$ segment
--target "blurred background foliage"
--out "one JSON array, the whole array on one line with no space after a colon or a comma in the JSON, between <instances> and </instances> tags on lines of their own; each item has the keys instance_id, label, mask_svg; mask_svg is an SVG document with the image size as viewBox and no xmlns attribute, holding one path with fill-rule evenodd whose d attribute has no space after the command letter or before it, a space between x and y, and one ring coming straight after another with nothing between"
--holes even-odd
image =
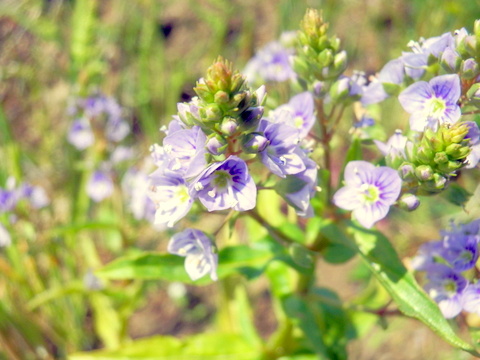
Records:
<instances>
[{"instance_id":1,"label":"blurred background foliage","mask_svg":"<svg viewBox=\"0 0 480 360\"><path fill-rule=\"evenodd\" d=\"M90 280L88 270L124 251L135 251L135 247L150 249L164 248L167 235L154 231L148 224L118 225L124 213L121 204L111 202L90 216L98 220L78 229L72 222L69 197L78 190L77 172L70 170L79 157L66 142L65 135L70 124L67 108L74 96L85 96L96 90L115 97L126 110L134 130L133 142L138 150L138 161L147 156L149 145L160 140L158 130L176 111L176 102L190 100L195 82L219 54L230 60L241 70L258 48L275 39L284 31L296 30L307 7L322 9L332 32L341 38L350 60L349 69L374 74L390 59L398 57L409 41L434 36L463 27L471 29L474 20L480 16L478 1L398 0L264 0L70 0L1 0L0 8L0 185L11 174L19 181L27 177L55 195L51 211L39 213L35 223L21 222L17 226L19 247L2 249L15 266L0 257L0 359L63 358L68 352L114 346L126 338L160 334L184 335L203 331L215 311L210 295L216 286L183 288L161 283L116 284L116 290L94 293L95 284L84 285ZM424 359L447 348L444 359L467 359L465 354L454 353L425 329L417 329L413 320L397 319L391 322L388 334L377 330L369 334L367 344L352 342L352 359ZM355 293L363 272L354 262L340 267L324 264L320 278L324 285L333 287L347 298ZM426 226L422 217L412 220L410 229L395 229L397 245L406 255L437 231L435 224ZM275 327L265 286L257 282L252 295L256 304L254 310L262 335L270 334ZM396 124L406 116L393 101L381 106L382 121ZM91 240L98 245L100 257L91 256ZM68 225L49 229L51 223ZM372 299L383 294L371 293ZM352 278L344 276L353 270Z\"/></svg>"}]
</instances>

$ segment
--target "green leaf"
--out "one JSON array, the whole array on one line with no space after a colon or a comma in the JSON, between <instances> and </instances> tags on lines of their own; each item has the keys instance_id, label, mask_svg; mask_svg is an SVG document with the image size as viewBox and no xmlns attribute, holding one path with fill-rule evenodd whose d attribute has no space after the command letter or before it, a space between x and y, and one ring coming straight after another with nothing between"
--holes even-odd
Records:
<instances>
[{"instance_id":1,"label":"green leaf","mask_svg":"<svg viewBox=\"0 0 480 360\"><path fill-rule=\"evenodd\" d=\"M447 200L453 204L457 205L458 206L464 206L472 195L471 193L466 190L461 186L455 183L450 183L446 190L442 192L442 196Z\"/></svg>"},{"instance_id":2,"label":"green leaf","mask_svg":"<svg viewBox=\"0 0 480 360\"><path fill-rule=\"evenodd\" d=\"M178 281L186 283L193 283L187 274L184 268L184 262L185 258L178 256L169 254L149 253L145 253L141 255L131 257L129 256L120 258L106 265L102 268L96 271L96 275L108 279L142 279L146 280L161 279L171 281ZM221 279L235 273L242 273L248 277L254 277L263 271L268 262L273 258L273 254L269 248L263 244L256 244L252 247L244 245L234 246L224 248L219 253L218 277ZM194 282L197 284L205 284L211 282L210 277L206 276Z\"/></svg>"},{"instance_id":3,"label":"green leaf","mask_svg":"<svg viewBox=\"0 0 480 360\"><path fill-rule=\"evenodd\" d=\"M473 346L458 337L442 314L437 305L420 287L411 273L404 267L395 250L386 237L379 232L372 230L361 228L349 222L347 226L353 231L356 242L356 246L358 251L372 272L393 298L399 308L405 315L416 318L424 323L445 340L452 345L476 356L480 356L476 351Z\"/></svg>"},{"instance_id":4,"label":"green leaf","mask_svg":"<svg viewBox=\"0 0 480 360\"><path fill-rule=\"evenodd\" d=\"M324 343L320 329L315 319L315 316L304 299L296 295L293 294L282 299L282 304L286 314L302 331L313 349L320 359L330 359L327 348Z\"/></svg>"},{"instance_id":5,"label":"green leaf","mask_svg":"<svg viewBox=\"0 0 480 360\"><path fill-rule=\"evenodd\" d=\"M240 336L234 334L216 333L207 333L190 337L183 340L168 336L156 336L137 340L116 350L103 350L79 353L73 354L68 357L69 360L191 360L214 359L243 360L260 360L261 350L252 346Z\"/></svg>"}]
</instances>

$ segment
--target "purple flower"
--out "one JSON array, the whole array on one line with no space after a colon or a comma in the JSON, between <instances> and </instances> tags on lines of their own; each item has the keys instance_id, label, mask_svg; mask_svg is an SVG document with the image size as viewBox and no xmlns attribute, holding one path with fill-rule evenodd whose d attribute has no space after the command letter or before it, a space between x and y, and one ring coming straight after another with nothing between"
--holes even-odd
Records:
<instances>
[{"instance_id":1,"label":"purple flower","mask_svg":"<svg viewBox=\"0 0 480 360\"><path fill-rule=\"evenodd\" d=\"M396 170L388 167L376 167L372 164L365 161L351 161L346 165L344 178L345 186L338 190L333 197L333 201L336 206L346 210L353 210L353 217L364 227L371 228L375 222L384 218L387 214L391 205L396 201L400 193L402 182Z\"/></svg>"},{"instance_id":2,"label":"purple flower","mask_svg":"<svg viewBox=\"0 0 480 360\"><path fill-rule=\"evenodd\" d=\"M33 208L39 209L49 205L50 201L45 191L42 187L38 186L33 186L28 184L24 184L21 188L21 192L25 198L29 200Z\"/></svg>"},{"instance_id":3,"label":"purple flower","mask_svg":"<svg viewBox=\"0 0 480 360\"><path fill-rule=\"evenodd\" d=\"M274 111L273 122L284 122L285 124L298 129L299 131L299 137L302 139L306 137L313 126L315 122L314 109L314 100L312 94L309 92L303 92L292 97L288 103L280 106ZM283 111L283 115L279 113Z\"/></svg>"},{"instance_id":4,"label":"purple flower","mask_svg":"<svg viewBox=\"0 0 480 360\"><path fill-rule=\"evenodd\" d=\"M193 177L197 175L205 168L206 164L205 156L206 152L205 145L206 141L206 137L202 130L198 126L194 126L192 129L178 130L168 135L163 142L165 152L171 160L169 164L169 169L173 171L178 171L186 177Z\"/></svg>"},{"instance_id":5,"label":"purple flower","mask_svg":"<svg viewBox=\"0 0 480 360\"><path fill-rule=\"evenodd\" d=\"M254 81L259 80L280 82L295 78L295 73L291 66L289 58L293 53L293 49L286 48L279 42L274 41L267 44L257 52L253 58L248 62L243 72L247 78L248 81Z\"/></svg>"},{"instance_id":6,"label":"purple flower","mask_svg":"<svg viewBox=\"0 0 480 360\"><path fill-rule=\"evenodd\" d=\"M79 150L83 150L93 145L95 138L88 119L86 118L79 118L73 122L68 133L67 138L68 141Z\"/></svg>"},{"instance_id":7,"label":"purple flower","mask_svg":"<svg viewBox=\"0 0 480 360\"><path fill-rule=\"evenodd\" d=\"M460 118L461 114L460 108L457 103L461 94L460 78L455 74L450 75L444 75L433 78L428 83L424 81L417 82L411 85L402 92L399 96L399 100L404 109L411 114L410 119L410 126L412 130L419 131L423 131L427 126L436 131L438 124L447 123L454 123Z\"/></svg>"},{"instance_id":8,"label":"purple flower","mask_svg":"<svg viewBox=\"0 0 480 360\"><path fill-rule=\"evenodd\" d=\"M281 177L285 177L287 175L296 174L304 170L305 170L305 165L301 158L296 152L298 141L298 131L293 127L286 125L282 122L278 123L272 123L265 119L262 119L259 124L258 131L263 133L265 137L269 142L268 146L260 154L263 164L269 168L273 173Z\"/></svg>"},{"instance_id":9,"label":"purple flower","mask_svg":"<svg viewBox=\"0 0 480 360\"><path fill-rule=\"evenodd\" d=\"M389 95L385 90L383 84L394 84L399 85L403 83L405 73L403 60L399 59L394 59L385 64L381 71L376 79L368 84L363 90L361 99L361 103L365 106L365 105L374 104L382 101L389 97Z\"/></svg>"},{"instance_id":10,"label":"purple flower","mask_svg":"<svg viewBox=\"0 0 480 360\"><path fill-rule=\"evenodd\" d=\"M218 264L218 255L214 252L214 248L211 241L202 231L194 229L187 229L182 232L175 235L170 239L168 246L168 252L177 255L185 257L185 269L190 278L194 281L209 273L212 280L216 281L218 277L216 272Z\"/></svg>"},{"instance_id":11,"label":"purple flower","mask_svg":"<svg viewBox=\"0 0 480 360\"><path fill-rule=\"evenodd\" d=\"M226 160L212 164L207 168L192 182L191 189L193 197L198 197L202 204L206 207L208 211L222 210L230 208L239 211L246 211L254 208L256 204L256 199L257 191L255 183L249 174L247 164L241 159L235 156L230 156Z\"/></svg>"},{"instance_id":12,"label":"purple flower","mask_svg":"<svg viewBox=\"0 0 480 360\"><path fill-rule=\"evenodd\" d=\"M113 182L108 172L100 170L96 170L91 176L87 184L86 190L89 197L95 202L99 202L111 196L113 192L114 188Z\"/></svg>"},{"instance_id":13,"label":"purple flower","mask_svg":"<svg viewBox=\"0 0 480 360\"><path fill-rule=\"evenodd\" d=\"M430 267L438 262L438 259L443 257L444 250L444 246L443 241L433 241L427 242L421 245L419 249L418 253L413 259L412 257L411 265L413 269L418 270L426 271Z\"/></svg>"},{"instance_id":14,"label":"purple flower","mask_svg":"<svg viewBox=\"0 0 480 360\"><path fill-rule=\"evenodd\" d=\"M463 292L468 284L465 278L449 267L441 264L436 264L427 269L427 277L429 281L425 287L429 294L439 306L442 313L446 318L452 318L458 315L462 311Z\"/></svg>"},{"instance_id":15,"label":"purple flower","mask_svg":"<svg viewBox=\"0 0 480 360\"><path fill-rule=\"evenodd\" d=\"M443 238L444 247L443 258L449 262L454 269L461 272L472 268L478 259L479 255L478 245L480 238L478 235L467 235L455 233L451 233Z\"/></svg>"},{"instance_id":16,"label":"purple flower","mask_svg":"<svg viewBox=\"0 0 480 360\"><path fill-rule=\"evenodd\" d=\"M110 118L107 122L105 129L106 136L110 141L115 142L119 142L125 138L129 134L130 130L130 126L127 122L120 118Z\"/></svg>"},{"instance_id":17,"label":"purple flower","mask_svg":"<svg viewBox=\"0 0 480 360\"><path fill-rule=\"evenodd\" d=\"M188 187L181 175L175 172L158 170L150 175L150 185L147 195L154 203L156 208L154 224L159 225L165 225L171 227L188 213L193 203L193 198L190 196Z\"/></svg>"}]
</instances>

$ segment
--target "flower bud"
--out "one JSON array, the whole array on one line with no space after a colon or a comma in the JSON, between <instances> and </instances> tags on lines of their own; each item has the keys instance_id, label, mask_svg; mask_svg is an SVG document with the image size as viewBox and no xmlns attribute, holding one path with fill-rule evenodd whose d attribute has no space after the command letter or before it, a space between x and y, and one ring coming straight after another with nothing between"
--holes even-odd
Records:
<instances>
[{"instance_id":1,"label":"flower bud","mask_svg":"<svg viewBox=\"0 0 480 360\"><path fill-rule=\"evenodd\" d=\"M469 58L469 59L463 61L461 67L461 74L462 78L469 80L473 79L477 76L479 72L479 68L477 63L476 62L473 58Z\"/></svg>"},{"instance_id":2,"label":"flower bud","mask_svg":"<svg viewBox=\"0 0 480 360\"><path fill-rule=\"evenodd\" d=\"M449 159L446 153L444 152L436 152L434 158L434 162L437 164L441 164L448 163Z\"/></svg>"},{"instance_id":3,"label":"flower bud","mask_svg":"<svg viewBox=\"0 0 480 360\"><path fill-rule=\"evenodd\" d=\"M405 181L411 181L415 179L416 179L415 171L415 167L410 163L405 162L399 167L398 171L401 178Z\"/></svg>"},{"instance_id":4,"label":"flower bud","mask_svg":"<svg viewBox=\"0 0 480 360\"><path fill-rule=\"evenodd\" d=\"M243 136L242 143L242 147L246 153L249 153L253 154L261 152L268 146L269 142L269 140L261 133L253 132Z\"/></svg>"},{"instance_id":5,"label":"flower bud","mask_svg":"<svg viewBox=\"0 0 480 360\"><path fill-rule=\"evenodd\" d=\"M337 73L343 73L347 66L347 54L345 50L343 50L334 56L334 68Z\"/></svg>"},{"instance_id":6,"label":"flower bud","mask_svg":"<svg viewBox=\"0 0 480 360\"><path fill-rule=\"evenodd\" d=\"M427 165L421 165L415 168L415 174L417 178L421 181L425 181L432 180L434 175L434 173L431 167Z\"/></svg>"},{"instance_id":7,"label":"flower bud","mask_svg":"<svg viewBox=\"0 0 480 360\"><path fill-rule=\"evenodd\" d=\"M222 122L220 129L221 132L227 136L230 136L234 134L237 130L239 126L238 123L235 118L229 117L225 117Z\"/></svg>"},{"instance_id":8,"label":"flower bud","mask_svg":"<svg viewBox=\"0 0 480 360\"><path fill-rule=\"evenodd\" d=\"M218 104L224 104L228 103L229 99L229 95L227 92L223 91L219 90L221 91L216 92L214 96L214 102Z\"/></svg>"},{"instance_id":9,"label":"flower bud","mask_svg":"<svg viewBox=\"0 0 480 360\"><path fill-rule=\"evenodd\" d=\"M447 71L451 73L455 73L459 71L462 62L462 58L460 56L455 50L450 47L447 47L442 54L440 62L441 66Z\"/></svg>"},{"instance_id":10,"label":"flower bud","mask_svg":"<svg viewBox=\"0 0 480 360\"><path fill-rule=\"evenodd\" d=\"M412 211L416 209L417 209L420 204L420 201L417 196L414 195L410 193L407 193L402 195L398 201L398 206L402 209L408 211Z\"/></svg>"},{"instance_id":11,"label":"flower bud","mask_svg":"<svg viewBox=\"0 0 480 360\"><path fill-rule=\"evenodd\" d=\"M216 122L220 120L223 116L223 113L221 109L217 104L213 103L209 104L202 108L200 110L201 117L207 122Z\"/></svg>"},{"instance_id":12,"label":"flower bud","mask_svg":"<svg viewBox=\"0 0 480 360\"><path fill-rule=\"evenodd\" d=\"M358 99L360 95L362 90L359 85L355 82L349 77L343 76L333 84L330 90L330 95L331 99L335 102L341 102L347 100L349 97L352 100Z\"/></svg>"},{"instance_id":13,"label":"flower bud","mask_svg":"<svg viewBox=\"0 0 480 360\"><path fill-rule=\"evenodd\" d=\"M242 113L241 114L240 116L241 126L243 129L251 129L256 127L263 114L265 108L261 107L254 107L248 109Z\"/></svg>"},{"instance_id":14,"label":"flower bud","mask_svg":"<svg viewBox=\"0 0 480 360\"><path fill-rule=\"evenodd\" d=\"M228 145L226 139L218 134L214 134L214 135L210 137L207 141L205 146L208 151L213 155L220 155L224 153Z\"/></svg>"}]
</instances>

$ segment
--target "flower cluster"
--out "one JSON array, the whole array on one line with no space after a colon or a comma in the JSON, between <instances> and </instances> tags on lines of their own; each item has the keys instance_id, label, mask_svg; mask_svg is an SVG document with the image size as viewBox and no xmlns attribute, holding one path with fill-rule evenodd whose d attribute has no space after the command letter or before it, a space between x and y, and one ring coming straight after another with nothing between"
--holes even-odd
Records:
<instances>
[{"instance_id":1,"label":"flower cluster","mask_svg":"<svg viewBox=\"0 0 480 360\"><path fill-rule=\"evenodd\" d=\"M151 146L151 155L157 169L150 175L150 185L148 195L156 207L154 224L171 227L189 212L196 199L210 212L231 209L237 211L247 211L256 207L257 185L251 173L252 164L260 161L278 180L276 190L302 216L312 216L310 200L316 188L317 165L307 156L309 152L302 145L314 122L314 105L312 95L307 92L296 95L290 101L271 112L270 116L263 118L265 91L263 86L254 92L249 88L244 76L233 70L231 63L219 58L208 70L206 77L199 80L195 89L197 96L187 103L178 103L178 113L169 124L162 146L156 145ZM208 252L212 247L201 246L182 250L188 259L202 249ZM176 241L194 236L192 230L184 236L173 238L171 248L177 249ZM192 276L193 268L186 268ZM194 234L198 239L198 230Z\"/></svg>"},{"instance_id":2,"label":"flower cluster","mask_svg":"<svg viewBox=\"0 0 480 360\"><path fill-rule=\"evenodd\" d=\"M14 177L9 177L4 188L0 188L0 215L4 214L8 216L8 222L13 223L16 221L15 211L19 205L23 202L27 203L32 209L39 209L49 205L50 201L45 191L42 187L32 185L28 183L24 183L17 185ZM6 228L5 228L0 221L0 247L9 245L11 242L10 236Z\"/></svg>"},{"instance_id":3,"label":"flower cluster","mask_svg":"<svg viewBox=\"0 0 480 360\"><path fill-rule=\"evenodd\" d=\"M463 311L480 314L480 285L476 276L476 264L479 257L480 227L480 220L476 220L469 223L458 225L452 224L451 230L441 232L441 240L426 243L420 248L419 253L412 261L413 269L426 272L427 283L425 287L430 296L437 302L445 318L453 318Z\"/></svg>"},{"instance_id":4,"label":"flower cluster","mask_svg":"<svg viewBox=\"0 0 480 360\"><path fill-rule=\"evenodd\" d=\"M78 98L70 108L70 114L74 119L67 135L67 140L77 149L81 151L92 149L96 152L94 168L87 183L86 190L89 197L95 202L99 202L112 195L114 189L112 168L115 164L133 158L133 149L118 144L125 139L130 132L130 126L123 116L123 110L114 98L106 96L102 94L96 94L85 98Z\"/></svg>"}]
</instances>

